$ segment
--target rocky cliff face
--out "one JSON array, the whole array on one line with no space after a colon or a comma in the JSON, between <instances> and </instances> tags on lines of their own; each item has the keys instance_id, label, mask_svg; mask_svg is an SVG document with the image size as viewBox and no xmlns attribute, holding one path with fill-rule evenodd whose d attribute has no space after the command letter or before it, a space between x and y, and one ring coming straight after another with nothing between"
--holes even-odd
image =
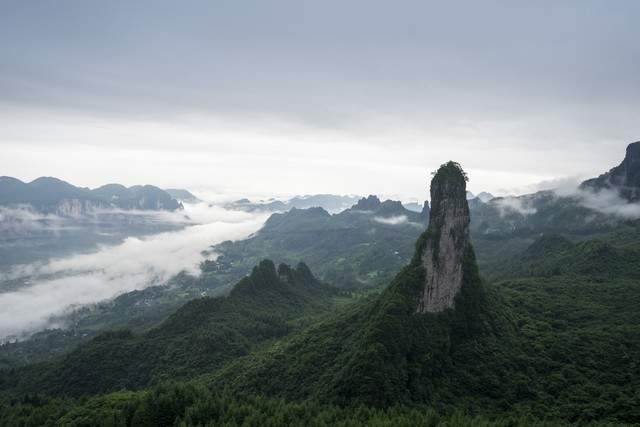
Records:
<instances>
[{"instance_id":1,"label":"rocky cliff face","mask_svg":"<svg viewBox=\"0 0 640 427\"><path fill-rule=\"evenodd\" d=\"M466 198L466 176L458 164L452 161L440 167L431 181L431 207L427 235L422 260L426 275L423 291L416 311L422 313L428 312L435 313L454 306L456 296L462 287L463 281L465 256L471 248L469 233L470 218L468 204Z\"/></svg>"},{"instance_id":2,"label":"rocky cliff face","mask_svg":"<svg viewBox=\"0 0 640 427\"><path fill-rule=\"evenodd\" d=\"M420 218L423 222L424 223L428 222L430 215L430 207L429 202L425 200L421 211L420 214Z\"/></svg>"},{"instance_id":3,"label":"rocky cliff face","mask_svg":"<svg viewBox=\"0 0 640 427\"><path fill-rule=\"evenodd\" d=\"M63 199L55 205L47 207L48 206L41 206L37 209L42 212L48 210L49 212L59 216L70 217L76 217L85 215L92 212L97 209L107 209L111 207L111 205L107 203L93 200L67 199Z\"/></svg>"},{"instance_id":4,"label":"rocky cliff face","mask_svg":"<svg viewBox=\"0 0 640 427\"><path fill-rule=\"evenodd\" d=\"M588 180L582 183L580 187L591 189L597 191L604 189L612 189L617 190L621 197L625 198L630 201L640 201L640 141L627 145L625 157L621 164L596 178Z\"/></svg>"}]
</instances>

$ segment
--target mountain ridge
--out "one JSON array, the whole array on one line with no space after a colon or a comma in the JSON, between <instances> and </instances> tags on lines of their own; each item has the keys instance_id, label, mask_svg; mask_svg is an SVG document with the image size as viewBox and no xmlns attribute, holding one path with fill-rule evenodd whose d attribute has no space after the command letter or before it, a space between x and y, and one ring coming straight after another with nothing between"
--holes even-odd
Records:
<instances>
[{"instance_id":1,"label":"mountain ridge","mask_svg":"<svg viewBox=\"0 0 640 427\"><path fill-rule=\"evenodd\" d=\"M590 189L597 192L606 189L617 191L620 196L629 201L635 202L640 200L640 140L628 145L625 152L625 156L621 163L608 171L595 178L584 181L579 187L583 189Z\"/></svg>"},{"instance_id":2,"label":"mountain ridge","mask_svg":"<svg viewBox=\"0 0 640 427\"><path fill-rule=\"evenodd\" d=\"M182 209L181 203L174 199L166 192L157 187L150 185L126 187L120 184L109 184L93 189L77 187L65 181L52 177L41 177L27 183L12 177L2 176L0 180L0 205L15 206L27 205L41 213L51 213L66 216L80 215L89 212L93 209L102 209L115 208L129 210L135 209L146 210L167 210L172 211Z\"/></svg>"}]
</instances>

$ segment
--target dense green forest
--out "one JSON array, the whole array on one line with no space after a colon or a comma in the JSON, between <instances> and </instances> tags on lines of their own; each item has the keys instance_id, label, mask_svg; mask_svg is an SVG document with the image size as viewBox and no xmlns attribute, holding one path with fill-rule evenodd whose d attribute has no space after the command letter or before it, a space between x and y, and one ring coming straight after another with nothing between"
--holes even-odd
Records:
<instances>
[{"instance_id":1,"label":"dense green forest","mask_svg":"<svg viewBox=\"0 0 640 427\"><path fill-rule=\"evenodd\" d=\"M285 335L309 322L317 315L331 310L337 298L336 291L315 279L306 265L300 263L295 269L282 264L276 269L272 261L263 261L245 278L240 281L227 297L196 299L186 304L159 326L141 334L135 334L125 329L105 332L80 347L57 359L24 367L0 371L0 389L30 392L40 391L55 394L77 395L118 390L122 388L135 389L166 379L187 378L220 367L225 362L247 354L259 344Z\"/></svg>"},{"instance_id":2,"label":"dense green forest","mask_svg":"<svg viewBox=\"0 0 640 427\"><path fill-rule=\"evenodd\" d=\"M426 226L427 215L406 210L400 202L388 200L381 202L376 196L369 196L351 208L333 215L321 208L293 209L289 212L273 214L267 221L260 232L248 239L235 242L225 242L213 248L214 252L223 254L212 266L213 269L218 263L232 265L236 268L249 268L265 257L290 264L303 260L322 279L337 287L348 289L369 288L387 284L412 255L414 242Z\"/></svg>"},{"instance_id":3,"label":"dense green forest","mask_svg":"<svg viewBox=\"0 0 640 427\"><path fill-rule=\"evenodd\" d=\"M438 312L422 312L418 309L428 275L424 254L438 254L442 235L454 232L436 219L443 208L436 202L428 228L415 242L410 260L379 293L333 287L315 278L305 263L293 268L263 260L225 296L197 298L151 328L115 329L48 361L0 370L0 425L14 426L49 425L167 426L216 425L386 425L508 426L577 424L586 425L640 425L640 273L640 228L638 222L624 221L586 233L530 233L515 245L529 244L498 262L486 264L481 276L472 244L460 246L462 283L452 307ZM333 226L334 217L319 209L310 214L301 211L273 217L263 231L252 238L286 257L286 246L297 237L301 249L314 244L314 236ZM433 179L464 188L465 176L454 162L442 167ZM226 259L202 267L207 273L238 262L231 253L241 245L227 243ZM293 214L315 232L299 235L287 220ZM367 210L357 209L343 217L356 221ZM320 247L335 243L340 227ZM287 236L281 247L274 243L277 233ZM332 253L324 262L339 255Z\"/></svg>"},{"instance_id":4,"label":"dense green forest","mask_svg":"<svg viewBox=\"0 0 640 427\"><path fill-rule=\"evenodd\" d=\"M421 426L428 427L442 426L453 427L546 427L569 425L558 421L540 421L527 417L507 416L496 419L478 415L467 415L459 411L451 413L440 413L426 406L396 406L383 409L360 405L348 407L323 404L316 401L292 402L279 399L233 394L213 390L200 384L167 383L142 392L121 392L86 399L50 398L35 395L26 397L0 408L0 427L51 427L56 426L81 427L176 427L215 426L276 427L285 426L350 427L354 426L405 427ZM591 426L611 426L604 423L590 423Z\"/></svg>"}]
</instances>

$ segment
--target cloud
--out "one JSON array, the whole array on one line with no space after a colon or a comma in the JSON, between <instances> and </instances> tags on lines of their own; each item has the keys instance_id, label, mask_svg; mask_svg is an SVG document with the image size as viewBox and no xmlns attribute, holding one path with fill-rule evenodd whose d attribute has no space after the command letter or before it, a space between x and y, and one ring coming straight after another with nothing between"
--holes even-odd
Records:
<instances>
[{"instance_id":1,"label":"cloud","mask_svg":"<svg viewBox=\"0 0 640 427\"><path fill-rule=\"evenodd\" d=\"M373 220L380 223L390 225L399 225L406 224L410 221L408 221L408 217L405 215L398 215L400 216L384 217L374 217Z\"/></svg>"},{"instance_id":2,"label":"cloud","mask_svg":"<svg viewBox=\"0 0 640 427\"><path fill-rule=\"evenodd\" d=\"M530 184L507 188L501 188L497 193L507 195L515 195L532 194L541 191L547 191L545 190L553 191L561 195L564 193L574 193L576 189L585 178L578 176L566 176L562 177L547 179Z\"/></svg>"},{"instance_id":3,"label":"cloud","mask_svg":"<svg viewBox=\"0 0 640 427\"><path fill-rule=\"evenodd\" d=\"M610 189L604 189L597 191L589 189L583 189L577 188L570 193L566 190L558 194L567 195L577 199L581 206L606 215L612 215L627 219L636 219L640 218L640 203L632 203L621 197L616 190Z\"/></svg>"},{"instance_id":4,"label":"cloud","mask_svg":"<svg viewBox=\"0 0 640 427\"><path fill-rule=\"evenodd\" d=\"M122 293L162 283L183 270L197 274L199 262L204 258L202 252L211 245L229 239L240 239L259 229L267 216L225 210L218 207L210 207L204 203L184 208L191 224L182 230L143 237L129 237L122 244L102 248L96 252L51 260L44 264L34 264L22 267L22 273L32 275L31 286L0 294L0 337L23 337L32 332L51 326L50 320L78 306L112 298ZM164 218L185 221L181 214L171 213L159 213Z\"/></svg>"},{"instance_id":5,"label":"cloud","mask_svg":"<svg viewBox=\"0 0 640 427\"><path fill-rule=\"evenodd\" d=\"M632 23L640 4L631 0L616 2L616 8L603 1L584 8L555 3L551 19L547 5L508 7L498 0L465 5L465 17L450 3L410 2L403 8L388 2L268 2L248 8L237 2L190 5L166 4L160 8L146 0L133 7L125 1L61 3L12 2L0 15L1 74L0 79L0 168L5 174L31 178L44 174L62 177L82 185L100 184L115 177L130 184L148 182L164 186L230 185L243 192L302 193L306 192L393 193L424 199L427 174L449 159L461 162L470 173L473 192L494 191L498 185L521 185L556 175L600 172L607 169L637 133L638 66L637 41L640 29ZM287 169L287 174L272 174L274 165Z\"/></svg>"},{"instance_id":6,"label":"cloud","mask_svg":"<svg viewBox=\"0 0 640 427\"><path fill-rule=\"evenodd\" d=\"M41 230L56 231L73 227L66 219L52 214L42 214L35 211L27 205L15 206L17 207L0 206L0 233L8 235L14 236Z\"/></svg>"},{"instance_id":7,"label":"cloud","mask_svg":"<svg viewBox=\"0 0 640 427\"><path fill-rule=\"evenodd\" d=\"M520 197L512 197L511 196L507 197L494 199L493 198L492 203L498 208L500 216L503 217L509 214L516 213L523 215L531 215L536 213L537 209L531 206L531 200Z\"/></svg>"}]
</instances>

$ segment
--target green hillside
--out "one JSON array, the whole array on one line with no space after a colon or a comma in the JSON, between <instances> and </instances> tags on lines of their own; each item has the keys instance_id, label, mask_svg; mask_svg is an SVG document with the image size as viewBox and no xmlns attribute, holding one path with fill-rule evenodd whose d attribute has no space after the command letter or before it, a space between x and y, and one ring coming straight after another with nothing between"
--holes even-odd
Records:
<instances>
[{"instance_id":1,"label":"green hillside","mask_svg":"<svg viewBox=\"0 0 640 427\"><path fill-rule=\"evenodd\" d=\"M0 417L6 425L441 425L636 425L640 424L640 269L638 224L630 222L585 234L528 234L529 245L490 267L490 281L482 280L471 241L470 211L465 196L466 176L456 163L445 164L432 181L432 209L427 230L416 240L410 260L380 293L350 292L349 304L339 304L347 295L317 281L305 264L293 269L264 260L225 297L197 299L186 304L157 327L139 334L120 329L103 334L54 361L0 371ZM391 218L397 207L386 204L384 217L373 199L365 199L339 219L320 209L271 216L266 227L242 246L229 244L222 261L202 268L249 263L239 255L259 243L284 257L299 253L312 257L331 245L340 248L338 235L344 234L344 257L359 266L359 254L344 224L362 224L364 215ZM450 293L456 298L429 305L424 301ZM328 265L336 253L314 259L320 265ZM388 232L400 229L387 221Z\"/></svg>"},{"instance_id":2,"label":"green hillside","mask_svg":"<svg viewBox=\"0 0 640 427\"><path fill-rule=\"evenodd\" d=\"M51 362L32 365L24 368L5 370L0 373L0 389L74 395L98 393L126 388L139 388L166 379L186 378L218 368L225 362L247 354L260 343L288 334L308 319L331 308L335 291L316 280L304 264L300 264L294 269L282 264L277 270L271 261L263 261L245 278L240 281L227 297L196 299L186 304L158 327L141 334L134 334L128 330L116 330L104 333L60 358Z\"/></svg>"},{"instance_id":3,"label":"green hillside","mask_svg":"<svg viewBox=\"0 0 640 427\"><path fill-rule=\"evenodd\" d=\"M222 254L218 262L238 268L250 268L265 257L275 261L291 264L303 260L321 279L341 288L357 289L387 284L412 255L413 243L425 227L425 218L418 213L407 210L398 202L389 200L382 202L375 196L371 196L348 209L333 216L321 208L293 209L285 213L272 215L261 230L249 239L233 242L226 242L214 247L213 251Z\"/></svg>"}]
</instances>

